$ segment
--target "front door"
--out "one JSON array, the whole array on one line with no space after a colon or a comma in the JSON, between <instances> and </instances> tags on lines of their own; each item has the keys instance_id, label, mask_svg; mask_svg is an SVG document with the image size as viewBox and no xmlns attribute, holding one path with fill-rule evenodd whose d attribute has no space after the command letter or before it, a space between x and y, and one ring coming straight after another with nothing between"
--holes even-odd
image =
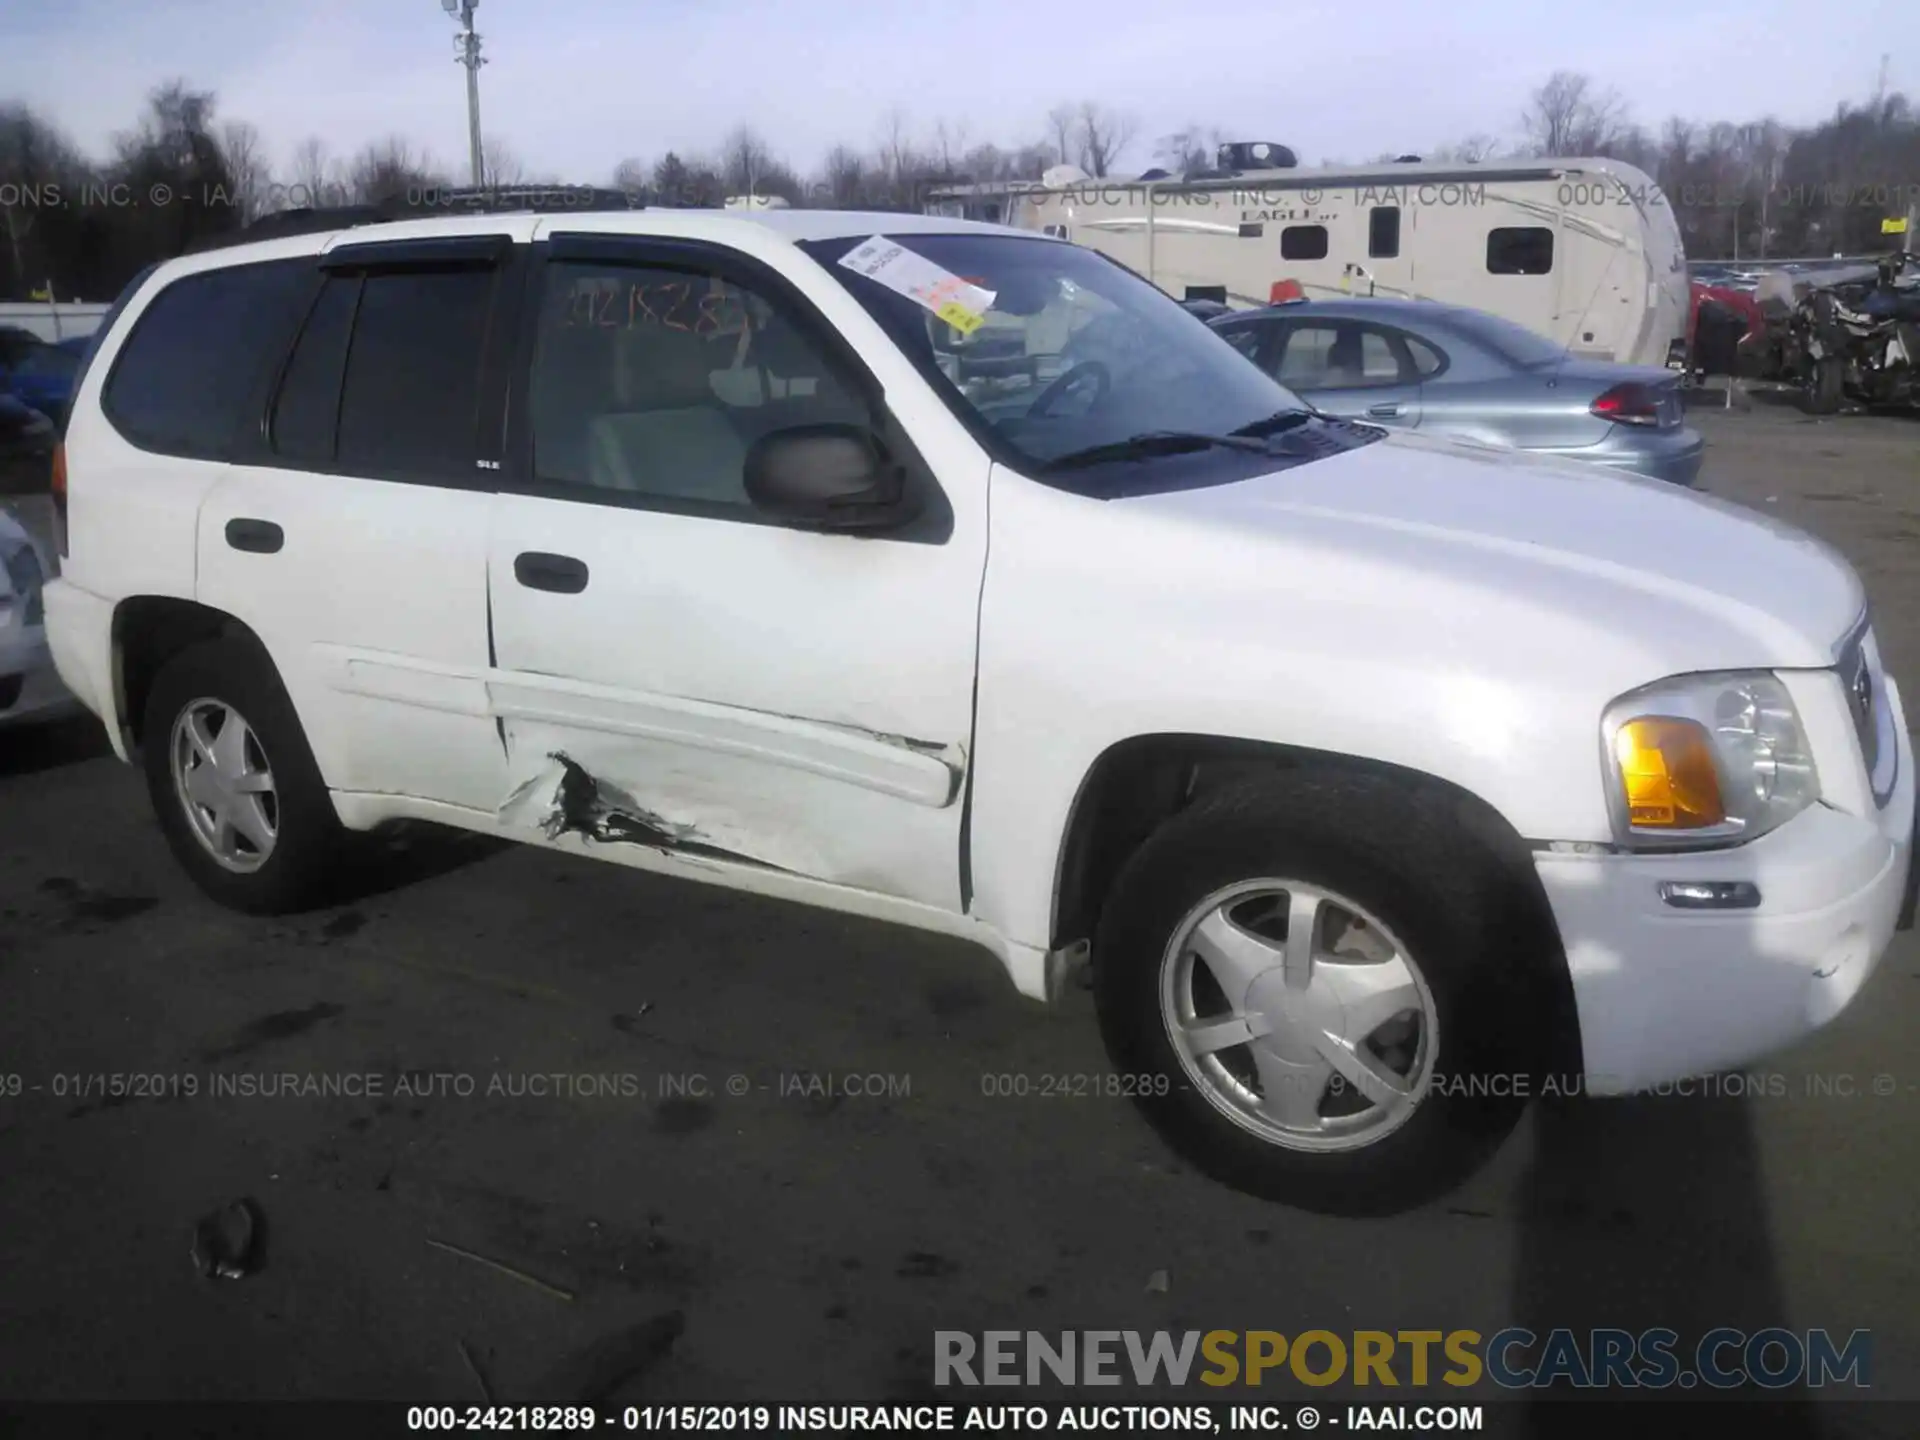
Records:
<instances>
[{"instance_id":1,"label":"front door","mask_svg":"<svg viewBox=\"0 0 1920 1440\"><path fill-rule=\"evenodd\" d=\"M830 279L796 276L714 245L561 235L539 260L516 389L514 454L495 509L488 557L496 667L489 685L514 784L500 811L507 829L663 849L715 863L759 866L955 910L962 906L960 849L972 723L978 601L984 568L987 460L943 464L939 478L902 449L899 416L940 402L906 364L878 375L844 347L816 308ZM755 509L743 489L743 461L754 440L774 429L823 422L885 425L925 504L921 520L900 532L867 537L790 528Z\"/></svg>"}]
</instances>

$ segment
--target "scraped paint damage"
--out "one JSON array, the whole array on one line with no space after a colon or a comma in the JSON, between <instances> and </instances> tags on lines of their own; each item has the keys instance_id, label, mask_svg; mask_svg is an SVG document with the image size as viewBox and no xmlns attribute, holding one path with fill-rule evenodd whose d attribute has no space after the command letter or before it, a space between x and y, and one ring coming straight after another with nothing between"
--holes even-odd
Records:
<instances>
[{"instance_id":1,"label":"scraped paint damage","mask_svg":"<svg viewBox=\"0 0 1920 1440\"><path fill-rule=\"evenodd\" d=\"M669 821L641 804L630 793L595 776L564 752L554 750L547 755L549 766L513 791L497 811L502 822L511 825L537 820L538 828L550 841L570 832L600 843L623 843L777 869L762 860L706 843L696 826Z\"/></svg>"}]
</instances>

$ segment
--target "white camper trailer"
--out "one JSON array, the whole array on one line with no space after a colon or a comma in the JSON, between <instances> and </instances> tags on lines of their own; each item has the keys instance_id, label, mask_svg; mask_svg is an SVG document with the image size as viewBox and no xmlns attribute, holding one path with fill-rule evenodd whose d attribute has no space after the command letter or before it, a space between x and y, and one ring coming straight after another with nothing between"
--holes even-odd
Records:
<instances>
[{"instance_id":1,"label":"white camper trailer","mask_svg":"<svg viewBox=\"0 0 1920 1440\"><path fill-rule=\"evenodd\" d=\"M1579 357L1664 365L1686 336L1690 285L1677 221L1654 181L1632 166L1603 158L1446 165L1413 161L1340 169L1257 168L1262 152L1292 158L1281 146L1223 146L1221 171L1200 176L1095 180L1070 167L1055 167L1042 182L956 186L933 192L927 211L1058 234L1120 260L1177 298L1215 298L1237 306L1265 305L1290 281L1306 296L1372 294L1437 300L1492 312L1546 335Z\"/></svg>"}]
</instances>

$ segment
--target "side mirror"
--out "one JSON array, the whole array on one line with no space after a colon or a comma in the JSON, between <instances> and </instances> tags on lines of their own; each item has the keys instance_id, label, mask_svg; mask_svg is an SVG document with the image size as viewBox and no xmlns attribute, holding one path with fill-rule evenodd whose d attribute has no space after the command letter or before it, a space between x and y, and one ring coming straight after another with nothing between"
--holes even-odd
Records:
<instances>
[{"instance_id":1,"label":"side mirror","mask_svg":"<svg viewBox=\"0 0 1920 1440\"><path fill-rule=\"evenodd\" d=\"M837 530L870 530L897 526L911 517L905 504L902 468L890 460L876 435L865 427L840 424L817 424L780 429L758 439L747 452L743 484L754 506L779 517Z\"/></svg>"}]
</instances>

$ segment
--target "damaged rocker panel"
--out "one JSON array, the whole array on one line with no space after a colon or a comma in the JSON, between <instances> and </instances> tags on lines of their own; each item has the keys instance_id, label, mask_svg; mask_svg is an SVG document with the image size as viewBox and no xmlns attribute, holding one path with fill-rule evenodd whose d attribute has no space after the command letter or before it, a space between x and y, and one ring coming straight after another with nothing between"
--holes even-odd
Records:
<instances>
[{"instance_id":1,"label":"damaged rocker panel","mask_svg":"<svg viewBox=\"0 0 1920 1440\"><path fill-rule=\"evenodd\" d=\"M628 843L681 854L752 865L764 869L783 869L763 860L707 843L695 826L668 821L640 804L629 792L598 778L561 750L548 753L550 766L515 789L499 807L499 818L508 824L533 806L543 835L550 841L570 832L601 843ZM536 795L546 797L535 806Z\"/></svg>"}]
</instances>

